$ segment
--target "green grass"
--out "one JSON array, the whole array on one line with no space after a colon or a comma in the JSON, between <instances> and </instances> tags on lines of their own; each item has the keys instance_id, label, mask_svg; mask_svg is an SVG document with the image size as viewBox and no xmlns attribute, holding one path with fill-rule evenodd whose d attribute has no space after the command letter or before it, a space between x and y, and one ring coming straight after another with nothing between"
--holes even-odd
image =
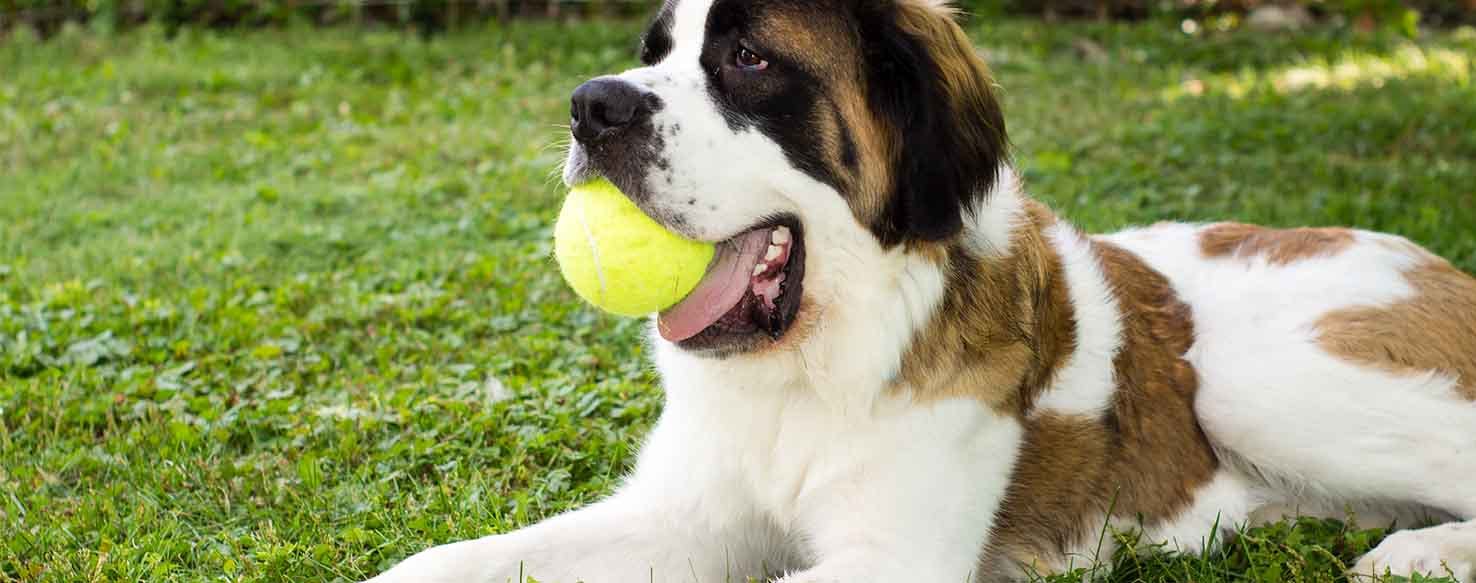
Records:
<instances>
[{"instance_id":1,"label":"green grass","mask_svg":"<svg viewBox=\"0 0 1476 583\"><path fill-rule=\"evenodd\" d=\"M396 33L301 30L208 34L186 31L172 41L149 29L115 37L72 32L45 44L21 37L0 42L0 534L0 581L319 581L363 578L428 545L505 531L595 499L614 485L661 406L635 322L600 315L576 303L550 264L550 220L561 195L552 174L569 91L585 77L631 65L635 25L526 25L462 32L427 42ZM1165 219L1233 218L1278 225L1346 224L1407 234L1470 270L1476 269L1476 64L1476 35L1469 30L1408 41L1324 31L1290 38L1234 34L1191 38L1165 26L1055 26L1005 21L973 25L1002 85L1019 163L1034 193L1086 227L1102 230ZM1126 557L1115 581L1335 580L1340 568L1381 535L1328 522L1304 521L1254 530L1224 553L1203 557ZM1097 39L1111 56L1104 64L1084 62L1070 48L1081 36Z\"/></svg>"}]
</instances>

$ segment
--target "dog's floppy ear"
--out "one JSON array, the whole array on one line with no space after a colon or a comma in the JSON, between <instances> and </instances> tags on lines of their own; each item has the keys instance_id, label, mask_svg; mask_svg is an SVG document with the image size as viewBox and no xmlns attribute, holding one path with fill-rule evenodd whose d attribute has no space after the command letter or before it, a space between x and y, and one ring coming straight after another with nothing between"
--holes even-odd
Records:
<instances>
[{"instance_id":1,"label":"dog's floppy ear","mask_svg":"<svg viewBox=\"0 0 1476 583\"><path fill-rule=\"evenodd\" d=\"M887 245L948 239L962 230L964 215L976 209L981 198L987 196L1007 155L1007 137L1001 109L993 94L993 84L988 69L957 22L952 11L943 0L861 0L859 18L869 106L891 130L892 193L876 231Z\"/></svg>"}]
</instances>

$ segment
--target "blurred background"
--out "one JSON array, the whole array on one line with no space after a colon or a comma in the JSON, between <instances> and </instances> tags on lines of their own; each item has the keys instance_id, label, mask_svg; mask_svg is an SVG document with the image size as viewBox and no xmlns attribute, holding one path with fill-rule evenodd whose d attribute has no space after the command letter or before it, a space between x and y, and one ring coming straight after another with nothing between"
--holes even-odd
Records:
<instances>
[{"instance_id":1,"label":"blurred background","mask_svg":"<svg viewBox=\"0 0 1476 583\"><path fill-rule=\"evenodd\" d=\"M45 33L67 22L83 22L108 29L151 21L162 25L243 26L280 25L291 23L333 24L344 23L414 26L433 31L489 19L532 18L589 18L642 14L658 3L654 0L0 0L0 27L25 24ZM1350 24L1366 29L1390 24L1408 29L1420 24L1444 26L1476 21L1476 0L963 0L957 4L973 15L1029 15L1051 20L1066 18L1143 20L1157 18L1202 20L1210 28L1227 29L1245 24L1261 28L1301 27L1320 19Z\"/></svg>"},{"instance_id":2,"label":"blurred background","mask_svg":"<svg viewBox=\"0 0 1476 583\"><path fill-rule=\"evenodd\" d=\"M632 67L650 1L0 0L0 583L104 581L357 581L427 546L511 530L603 496L617 483L663 404L639 321L598 314L567 291L550 256L551 225L564 192L557 175L566 142L570 91L588 78ZM1106 231L1163 220L1234 220L1278 226L1341 225L1398 233L1476 272L1476 0L973 0L964 27L994 71L1013 144L1013 161L1031 193L1086 230ZM1343 581L1343 567L1380 540L1387 525L1303 520L1257 529L1221 554L1124 559L1111 581Z\"/></svg>"}]
</instances>

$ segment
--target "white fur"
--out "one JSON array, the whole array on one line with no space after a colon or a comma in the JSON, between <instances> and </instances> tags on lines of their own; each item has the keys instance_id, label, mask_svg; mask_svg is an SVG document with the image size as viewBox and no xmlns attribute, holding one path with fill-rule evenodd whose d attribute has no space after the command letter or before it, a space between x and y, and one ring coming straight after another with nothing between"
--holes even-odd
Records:
<instances>
[{"instance_id":1,"label":"white fur","mask_svg":"<svg viewBox=\"0 0 1476 583\"><path fill-rule=\"evenodd\" d=\"M993 193L989 197L981 198L977 208L973 209L974 223L967 232L971 250L983 257L1005 256L1011 251L1012 235L1026 218L1023 212L1024 195L1019 178L1011 167L1004 165L999 168Z\"/></svg>"},{"instance_id":2,"label":"white fur","mask_svg":"<svg viewBox=\"0 0 1476 583\"><path fill-rule=\"evenodd\" d=\"M1116 389L1114 359L1122 345L1122 326L1116 301L1090 243L1084 236L1065 223L1057 223L1046 230L1047 237L1060 256L1067 281L1067 290L1073 307L1076 324L1076 348L1039 399L1032 414L1055 413L1098 418L1109 407Z\"/></svg>"},{"instance_id":3,"label":"white fur","mask_svg":"<svg viewBox=\"0 0 1476 583\"><path fill-rule=\"evenodd\" d=\"M1208 483L1200 487L1195 493L1194 502L1177 516L1169 521L1144 529L1141 540L1153 544L1162 544L1165 550L1186 553L1197 553L1209 547L1211 542L1225 542L1237 528L1246 525L1252 511L1263 504L1266 493L1259 486L1243 475L1232 471L1221 471ZM1137 525L1125 524L1118 528L1129 528Z\"/></svg>"}]
</instances>

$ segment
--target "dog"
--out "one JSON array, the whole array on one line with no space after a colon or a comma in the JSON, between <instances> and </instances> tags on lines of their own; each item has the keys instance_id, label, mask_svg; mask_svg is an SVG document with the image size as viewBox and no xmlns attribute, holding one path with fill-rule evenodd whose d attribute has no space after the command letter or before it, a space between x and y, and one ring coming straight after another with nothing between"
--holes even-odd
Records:
<instances>
[{"instance_id":1,"label":"dog","mask_svg":"<svg viewBox=\"0 0 1476 583\"><path fill-rule=\"evenodd\" d=\"M1027 196L1009 161L1006 127L990 73L946 4L938 0L667 0L643 39L640 68L588 81L574 92L567 184L607 177L654 219L688 238L719 243L711 272L688 298L652 319L651 338L667 402L630 475L609 498L515 532L432 548L401 563L373 581L619 583L764 581L806 583L1015 581L1110 561L1115 528L1175 551L1197 553L1251 522L1293 513L1432 519L1436 525L1392 534L1353 568L1358 573L1448 572L1471 583L1476 546L1476 280L1402 237L1345 229L1272 229L1240 224L1163 224L1099 237L1084 234Z\"/></svg>"}]
</instances>

